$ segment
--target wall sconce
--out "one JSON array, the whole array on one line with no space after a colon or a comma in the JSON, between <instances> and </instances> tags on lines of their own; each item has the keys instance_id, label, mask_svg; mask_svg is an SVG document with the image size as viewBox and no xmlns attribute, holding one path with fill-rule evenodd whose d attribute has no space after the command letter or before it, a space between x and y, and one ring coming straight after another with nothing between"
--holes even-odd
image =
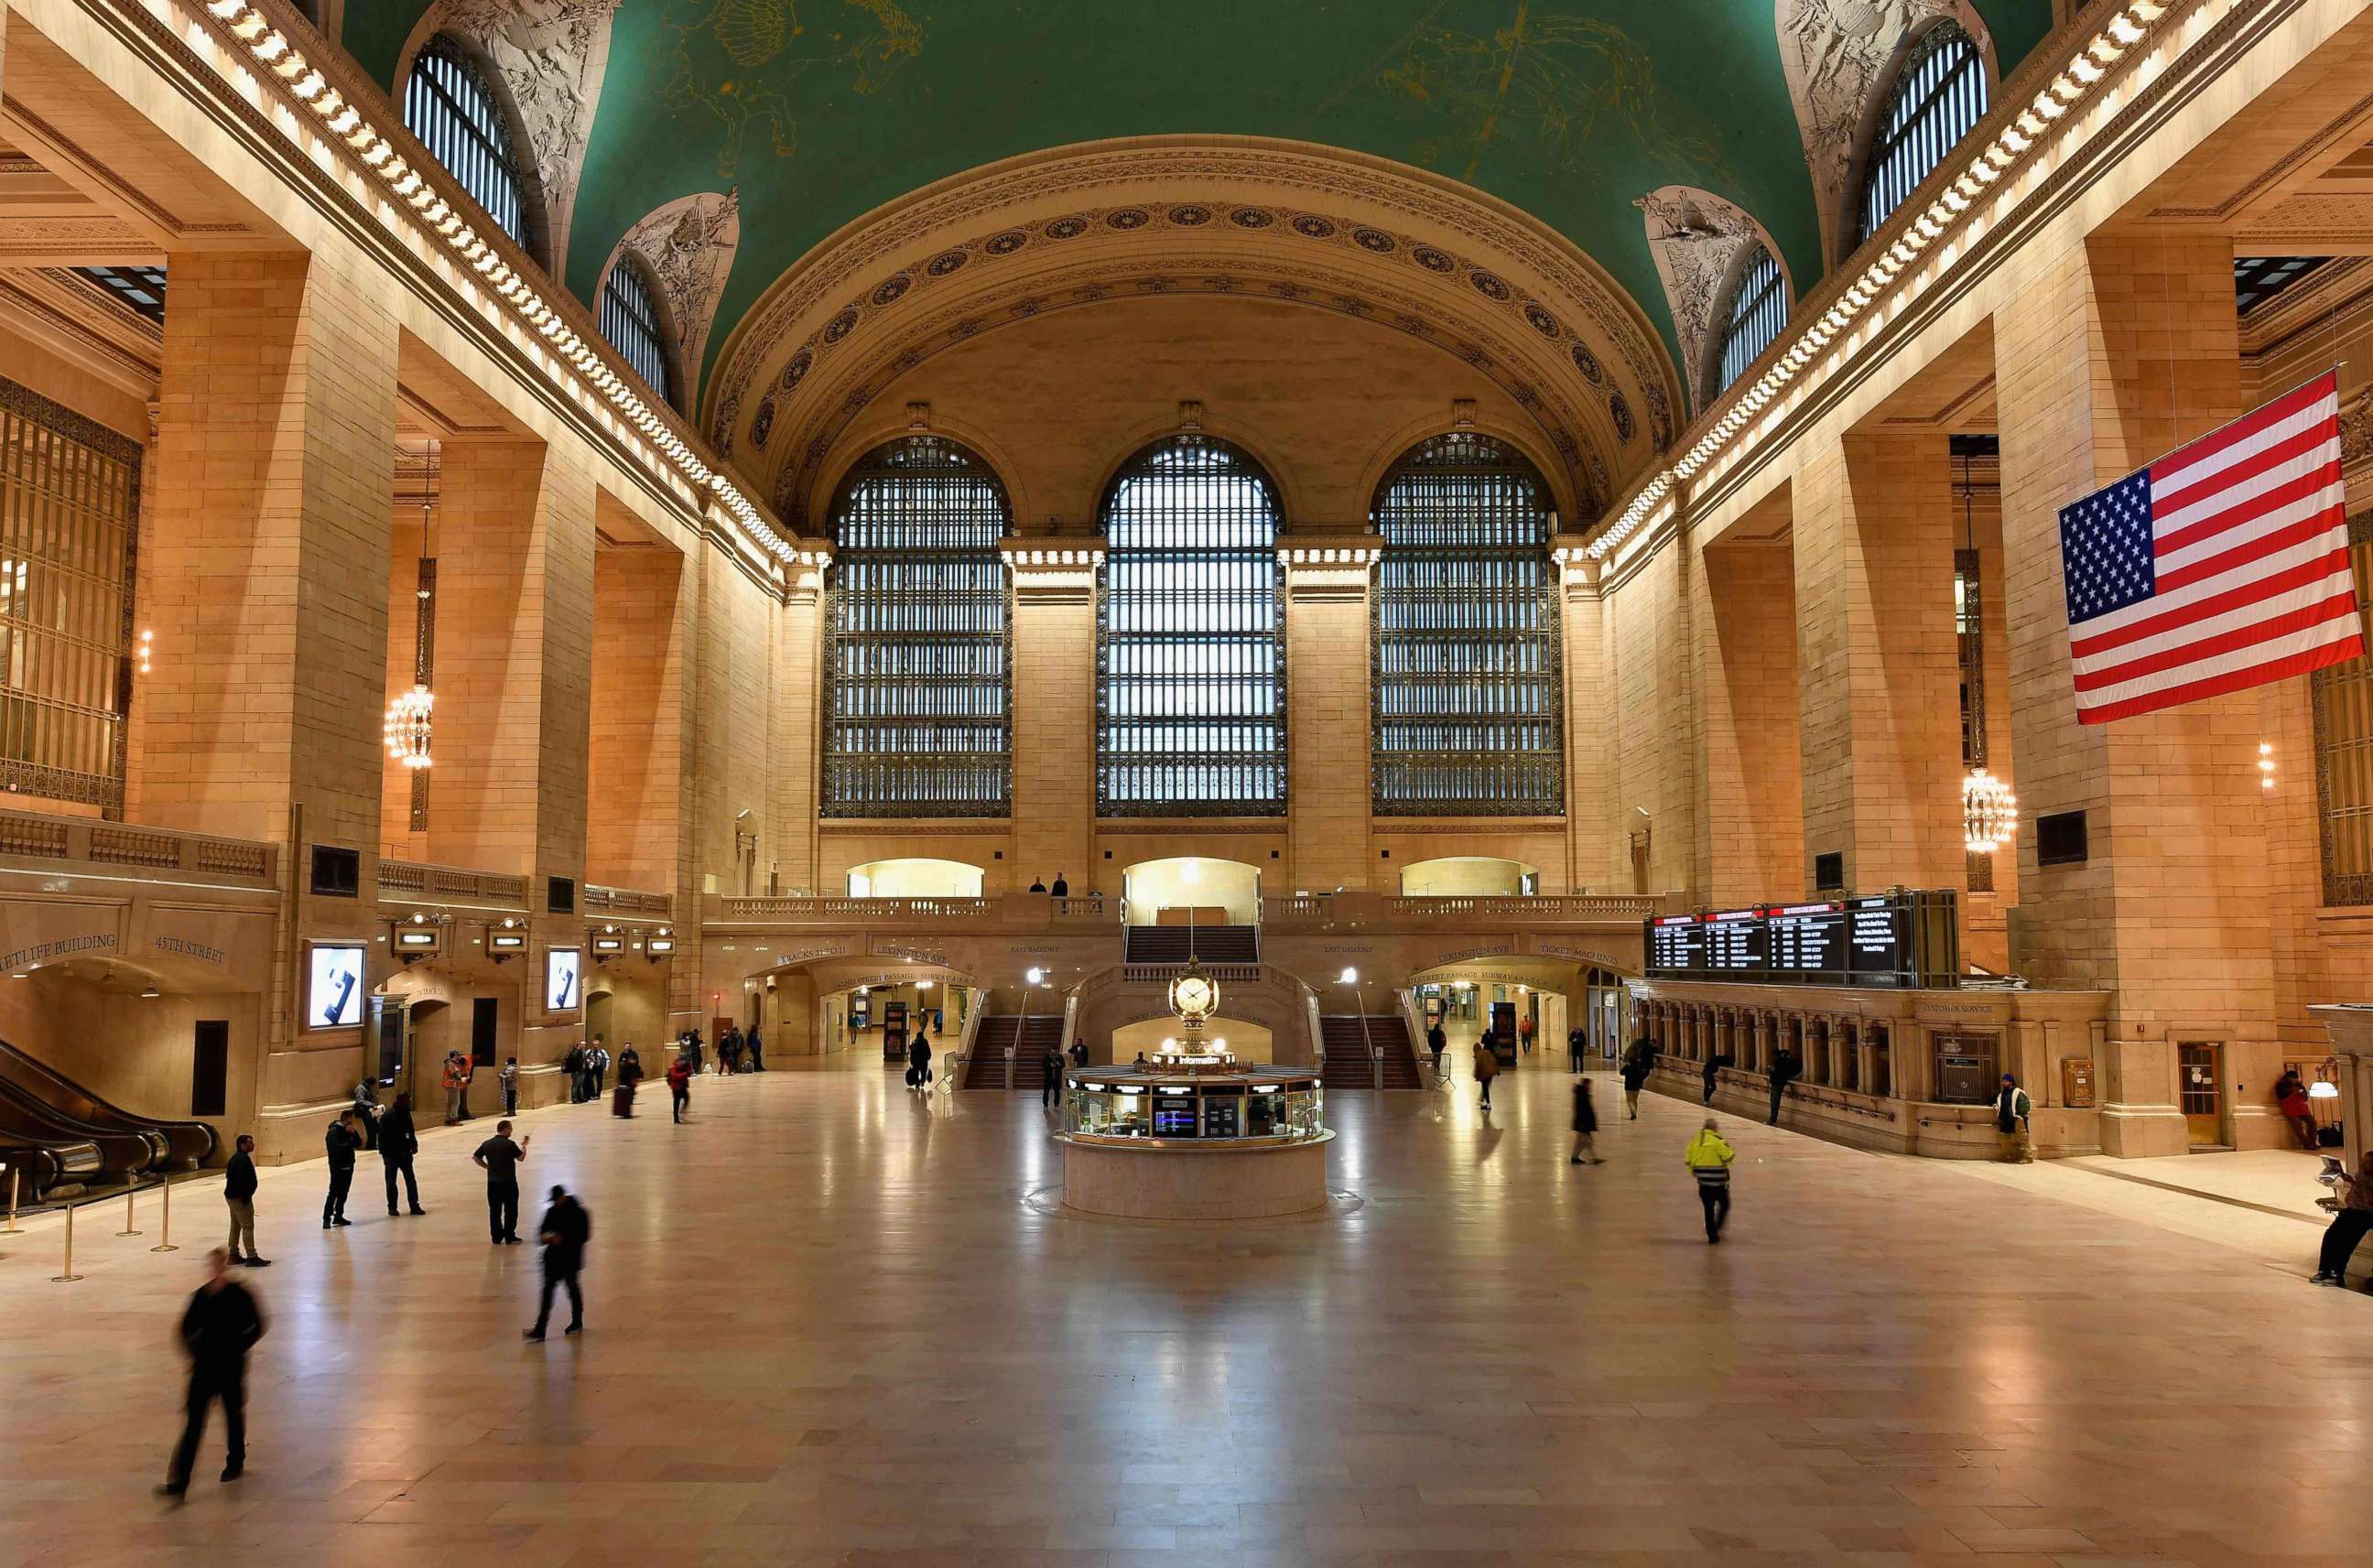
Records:
<instances>
[{"instance_id":1,"label":"wall sconce","mask_svg":"<svg viewBox=\"0 0 2373 1568\"><path fill-rule=\"evenodd\" d=\"M148 674L152 670L154 631L145 629L140 633L135 655L137 661L137 673L143 675Z\"/></svg>"},{"instance_id":2,"label":"wall sconce","mask_svg":"<svg viewBox=\"0 0 2373 1568\"><path fill-rule=\"evenodd\" d=\"M2274 788L2275 780L2274 776L2275 765L2271 743L2262 742L2258 747L2257 767L2260 773L2262 789L2269 790Z\"/></svg>"}]
</instances>

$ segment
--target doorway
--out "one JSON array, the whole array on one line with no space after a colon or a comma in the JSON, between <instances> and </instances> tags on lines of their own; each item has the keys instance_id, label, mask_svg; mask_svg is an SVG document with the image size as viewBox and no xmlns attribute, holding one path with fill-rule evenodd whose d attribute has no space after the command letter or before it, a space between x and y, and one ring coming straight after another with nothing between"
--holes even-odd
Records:
<instances>
[{"instance_id":1,"label":"doorway","mask_svg":"<svg viewBox=\"0 0 2373 1568\"><path fill-rule=\"evenodd\" d=\"M2206 1042L2180 1042L2178 1047L2179 1105L2186 1121L2189 1145L2195 1148L2224 1146L2220 1044Z\"/></svg>"},{"instance_id":2,"label":"doorway","mask_svg":"<svg viewBox=\"0 0 2373 1568\"><path fill-rule=\"evenodd\" d=\"M471 1059L473 1066L491 1067L497 1063L498 1001L496 998L481 997L472 999L472 1045Z\"/></svg>"}]
</instances>

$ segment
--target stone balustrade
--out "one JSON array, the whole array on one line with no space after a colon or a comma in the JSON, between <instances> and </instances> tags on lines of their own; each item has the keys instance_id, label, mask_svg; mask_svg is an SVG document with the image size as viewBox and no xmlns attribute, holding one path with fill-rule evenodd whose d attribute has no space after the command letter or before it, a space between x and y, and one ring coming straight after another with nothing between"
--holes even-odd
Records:
<instances>
[{"instance_id":1,"label":"stone balustrade","mask_svg":"<svg viewBox=\"0 0 2373 1568\"><path fill-rule=\"evenodd\" d=\"M588 883L580 891L580 908L588 915L598 913L668 919L672 914L672 897L669 894Z\"/></svg>"},{"instance_id":2,"label":"stone balustrade","mask_svg":"<svg viewBox=\"0 0 2373 1568\"><path fill-rule=\"evenodd\" d=\"M6 810L0 813L0 857L163 872L271 883L277 869L277 845L88 819Z\"/></svg>"},{"instance_id":3,"label":"stone balustrade","mask_svg":"<svg viewBox=\"0 0 2373 1568\"><path fill-rule=\"evenodd\" d=\"M519 875L382 858L379 864L377 884L381 896L431 903L462 902L524 910L527 907L527 878Z\"/></svg>"},{"instance_id":4,"label":"stone balustrade","mask_svg":"<svg viewBox=\"0 0 2373 1568\"><path fill-rule=\"evenodd\" d=\"M704 917L711 923L771 927L870 928L1016 930L1070 929L1082 931L1118 927L1120 900L1101 895L1052 896L1027 893L976 897L858 897L854 896L708 895Z\"/></svg>"},{"instance_id":5,"label":"stone balustrade","mask_svg":"<svg viewBox=\"0 0 2373 1568\"><path fill-rule=\"evenodd\" d=\"M1271 930L1303 932L1357 929L1374 931L1530 929L1620 924L1639 921L1660 912L1657 895L1579 894L1497 896L1471 895L1403 895L1340 892L1264 897L1264 925Z\"/></svg>"}]
</instances>

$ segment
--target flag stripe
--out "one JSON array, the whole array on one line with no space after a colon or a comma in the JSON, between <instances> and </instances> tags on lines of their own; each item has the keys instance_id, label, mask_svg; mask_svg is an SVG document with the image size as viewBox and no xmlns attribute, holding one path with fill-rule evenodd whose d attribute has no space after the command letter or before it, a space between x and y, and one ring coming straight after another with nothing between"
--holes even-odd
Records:
<instances>
[{"instance_id":1,"label":"flag stripe","mask_svg":"<svg viewBox=\"0 0 2373 1568\"><path fill-rule=\"evenodd\" d=\"M2349 565L2344 532L2334 531L2332 542L2320 541L2250 565L2250 575L2237 574L2228 585L2203 584L2180 603L2161 605L2156 601L2143 601L2135 609L2158 608L2159 614L2134 619L2111 631L2072 640L2072 657L2082 662L2207 620L2223 617L2239 608L2349 573Z\"/></svg>"},{"instance_id":2,"label":"flag stripe","mask_svg":"<svg viewBox=\"0 0 2373 1568\"><path fill-rule=\"evenodd\" d=\"M2204 637L2189 639L2118 662L2078 671L2075 686L2081 694L2118 685L2168 670L2276 639L2356 613L2353 585L2344 582L2336 592L2330 592L2319 600L2270 615L2253 613Z\"/></svg>"},{"instance_id":3,"label":"flag stripe","mask_svg":"<svg viewBox=\"0 0 2373 1568\"><path fill-rule=\"evenodd\" d=\"M2309 421L2328 412L2336 420L2336 376L2329 372L2254 410L2149 465L2154 480L2165 479L2177 488L2185 487L2236 460L2232 451L2264 434L2270 427L2297 418ZM2328 411L2317 409L2316 405L2329 400L2332 405Z\"/></svg>"},{"instance_id":4,"label":"flag stripe","mask_svg":"<svg viewBox=\"0 0 2373 1568\"><path fill-rule=\"evenodd\" d=\"M2341 456L2339 439L2320 430L2268 451L2262 463L2253 462L2245 472L2234 474L2232 485L2212 490L2195 490L2198 500L2180 504L2163 494L2153 480L2153 515L2156 553L2163 557L2231 526L2234 519L2262 505L2282 505L2327 474L2337 481Z\"/></svg>"},{"instance_id":5,"label":"flag stripe","mask_svg":"<svg viewBox=\"0 0 2373 1568\"><path fill-rule=\"evenodd\" d=\"M2297 521L2249 536L2215 556L2195 562L2180 569L2158 574L2157 581L2159 593L2175 591L2197 582L2208 580L2251 561L2264 558L2294 545L2309 542L2332 528L2339 520L2328 509Z\"/></svg>"},{"instance_id":6,"label":"flag stripe","mask_svg":"<svg viewBox=\"0 0 2373 1568\"><path fill-rule=\"evenodd\" d=\"M2262 685L2347 661L2364 654L2362 632L2342 625L2330 629L2339 634L2335 639L2293 651L2266 662L2226 670L2180 685L2168 686L2092 708L2080 707L2078 717L2081 723L2097 724Z\"/></svg>"}]
</instances>

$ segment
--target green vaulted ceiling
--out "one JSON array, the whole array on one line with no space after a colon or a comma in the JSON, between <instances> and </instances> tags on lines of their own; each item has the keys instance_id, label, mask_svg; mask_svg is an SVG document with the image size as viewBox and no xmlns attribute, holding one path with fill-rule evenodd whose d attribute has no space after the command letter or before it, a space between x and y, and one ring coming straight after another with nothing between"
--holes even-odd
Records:
<instances>
[{"instance_id":1,"label":"green vaulted ceiling","mask_svg":"<svg viewBox=\"0 0 2373 1568\"><path fill-rule=\"evenodd\" d=\"M622 233L649 211L680 195L739 188L742 243L710 340L712 351L783 269L844 223L930 181L1009 156L1098 138L1165 133L1257 134L1349 147L1465 180L1560 228L1629 290L1674 346L1674 332L1633 197L1667 183L1696 185L1737 202L1775 236L1801 288L1821 272L1814 194L1783 75L1771 0L622 0L565 259L567 284L585 297ZM373 0L346 7L344 43L385 84L427 0ZM2006 74L2049 29L2052 0L1978 0ZM1843 14L1938 9L1935 0L1840 0Z\"/></svg>"}]
</instances>

